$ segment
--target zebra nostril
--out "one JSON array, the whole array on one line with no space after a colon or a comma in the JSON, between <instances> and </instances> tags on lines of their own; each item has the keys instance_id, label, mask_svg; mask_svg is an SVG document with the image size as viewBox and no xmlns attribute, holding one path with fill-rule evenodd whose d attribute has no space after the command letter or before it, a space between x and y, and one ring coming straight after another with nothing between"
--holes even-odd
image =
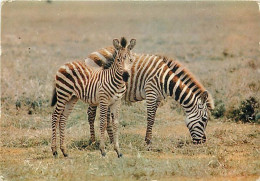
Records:
<instances>
[{"instance_id":1,"label":"zebra nostril","mask_svg":"<svg viewBox=\"0 0 260 181\"><path fill-rule=\"evenodd\" d=\"M206 136L205 134L202 138L201 142L204 143L206 142Z\"/></svg>"},{"instance_id":2,"label":"zebra nostril","mask_svg":"<svg viewBox=\"0 0 260 181\"><path fill-rule=\"evenodd\" d=\"M127 72L123 72L123 76L122 74L123 80L125 82L127 82L129 77L130 77L129 73Z\"/></svg>"}]
</instances>

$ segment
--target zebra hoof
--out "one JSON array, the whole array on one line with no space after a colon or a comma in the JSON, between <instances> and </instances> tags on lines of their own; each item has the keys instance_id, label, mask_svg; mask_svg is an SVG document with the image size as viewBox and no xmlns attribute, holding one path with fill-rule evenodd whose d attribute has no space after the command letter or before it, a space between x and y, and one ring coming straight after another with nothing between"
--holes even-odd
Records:
<instances>
[{"instance_id":1,"label":"zebra hoof","mask_svg":"<svg viewBox=\"0 0 260 181\"><path fill-rule=\"evenodd\" d=\"M68 155L63 147L62 149L61 147L62 154L63 152L64 157L68 157Z\"/></svg>"},{"instance_id":2,"label":"zebra hoof","mask_svg":"<svg viewBox=\"0 0 260 181\"><path fill-rule=\"evenodd\" d=\"M152 144L152 143L151 139L145 138L145 141L148 146Z\"/></svg>"},{"instance_id":3,"label":"zebra hoof","mask_svg":"<svg viewBox=\"0 0 260 181\"><path fill-rule=\"evenodd\" d=\"M150 140L146 140L147 151L151 151L152 149L152 141Z\"/></svg>"},{"instance_id":4,"label":"zebra hoof","mask_svg":"<svg viewBox=\"0 0 260 181\"><path fill-rule=\"evenodd\" d=\"M53 154L54 158L57 158L58 156L58 155L57 151L54 151Z\"/></svg>"},{"instance_id":5,"label":"zebra hoof","mask_svg":"<svg viewBox=\"0 0 260 181\"><path fill-rule=\"evenodd\" d=\"M119 155L118 153L118 158L119 158L123 157L123 154L121 152Z\"/></svg>"}]
</instances>

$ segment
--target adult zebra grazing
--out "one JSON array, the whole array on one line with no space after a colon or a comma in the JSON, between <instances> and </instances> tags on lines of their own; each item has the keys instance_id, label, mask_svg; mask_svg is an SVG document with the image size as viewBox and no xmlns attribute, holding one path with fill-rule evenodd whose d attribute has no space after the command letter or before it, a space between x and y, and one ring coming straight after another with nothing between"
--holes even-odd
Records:
<instances>
[{"instance_id":1,"label":"adult zebra grazing","mask_svg":"<svg viewBox=\"0 0 260 181\"><path fill-rule=\"evenodd\" d=\"M104 132L107 125L107 114L108 108L110 108L113 126L114 144L114 148L119 158L123 155L120 152L118 140L118 135L117 131L118 127L118 120L119 108L121 101L121 99L126 90L125 81L126 83L129 76L129 66L132 62L133 59L131 51L137 42L133 38L127 46L127 40L122 36L120 43L118 39L113 39L114 51L112 58L113 62L110 68L105 70L93 70L83 62L79 61L68 63L60 67L56 75L55 86L52 102L52 106L56 105L55 111L52 115L52 142L51 146L53 155L57 157L56 138L56 128L59 123L60 135L60 148L64 156L68 156L64 144L64 139L65 135L64 132L66 120L78 99L80 99L92 106L100 105L100 129L101 133L100 144L100 148L102 156L105 156Z\"/></svg>"},{"instance_id":2,"label":"adult zebra grazing","mask_svg":"<svg viewBox=\"0 0 260 181\"><path fill-rule=\"evenodd\" d=\"M147 105L147 127L145 140L149 149L152 136L152 128L154 123L156 111L162 99L164 99L168 96L173 97L184 109L186 113L186 118L185 122L190 132L194 144L202 143L206 141L206 136L204 132L209 118L208 111L214 109L213 99L205 88L196 80L192 74L177 61L162 56L142 54L140 55L134 53L135 59L132 65L130 74L131 76L127 83L127 90L125 96L126 101L134 102L141 101L146 99ZM85 60L87 64L91 64L97 68L103 67L106 68L111 64L111 58L105 53L106 48L95 52L94 52ZM90 107L88 109L88 116L90 127L91 137L91 141L95 141L94 122L96 111L96 107ZM108 133L112 142L113 136L111 129L107 129ZM112 55L114 50L110 50L110 55ZM112 127L110 125L106 128Z\"/></svg>"}]
</instances>

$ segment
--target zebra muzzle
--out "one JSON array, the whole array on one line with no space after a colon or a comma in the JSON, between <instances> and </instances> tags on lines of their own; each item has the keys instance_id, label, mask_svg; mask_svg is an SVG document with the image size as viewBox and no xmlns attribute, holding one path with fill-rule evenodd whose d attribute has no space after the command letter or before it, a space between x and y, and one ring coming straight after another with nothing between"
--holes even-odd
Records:
<instances>
[{"instance_id":1,"label":"zebra muzzle","mask_svg":"<svg viewBox=\"0 0 260 181\"><path fill-rule=\"evenodd\" d=\"M129 77L130 77L129 73L127 72L123 72L123 76L122 74L123 80L125 82L127 82Z\"/></svg>"},{"instance_id":2,"label":"zebra muzzle","mask_svg":"<svg viewBox=\"0 0 260 181\"><path fill-rule=\"evenodd\" d=\"M194 138L193 140L193 144L201 144L206 142L206 136L205 135L201 138Z\"/></svg>"}]
</instances>

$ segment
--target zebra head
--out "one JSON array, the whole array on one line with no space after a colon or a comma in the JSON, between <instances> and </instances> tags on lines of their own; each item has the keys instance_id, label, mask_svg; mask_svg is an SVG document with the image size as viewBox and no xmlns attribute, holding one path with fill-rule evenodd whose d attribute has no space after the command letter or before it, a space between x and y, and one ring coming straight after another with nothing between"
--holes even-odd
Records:
<instances>
[{"instance_id":1,"label":"zebra head","mask_svg":"<svg viewBox=\"0 0 260 181\"><path fill-rule=\"evenodd\" d=\"M117 66L121 68L122 72L122 76L124 81L127 82L130 76L129 72L130 72L131 65L133 61L134 56L133 56L131 51L134 47L136 43L136 39L131 39L130 44L127 45L127 39L126 41L125 37L122 37L120 41L120 43L118 39L114 39L113 42L114 48L115 46L116 51L115 64L116 62Z\"/></svg>"},{"instance_id":2,"label":"zebra head","mask_svg":"<svg viewBox=\"0 0 260 181\"><path fill-rule=\"evenodd\" d=\"M195 101L194 105L188 110L186 110L187 116L185 121L187 126L189 130L194 144L198 144L206 142L206 138L205 131L209 117L209 112L208 112L211 107L208 98L209 95L207 91L204 91Z\"/></svg>"}]
</instances>

